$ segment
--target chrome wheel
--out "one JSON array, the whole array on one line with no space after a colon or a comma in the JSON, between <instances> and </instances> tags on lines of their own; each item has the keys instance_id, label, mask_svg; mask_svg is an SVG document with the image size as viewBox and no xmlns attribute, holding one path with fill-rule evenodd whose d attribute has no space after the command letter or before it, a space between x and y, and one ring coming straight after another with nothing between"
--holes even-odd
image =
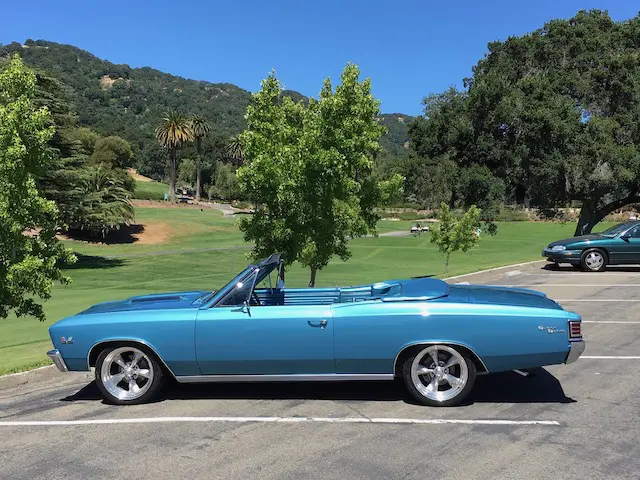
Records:
<instances>
[{"instance_id":1,"label":"chrome wheel","mask_svg":"<svg viewBox=\"0 0 640 480\"><path fill-rule=\"evenodd\" d=\"M596 251L592 251L587 253L584 259L585 265L591 270L597 270L601 269L604 265L605 261L604 257L601 252Z\"/></svg>"},{"instance_id":2,"label":"chrome wheel","mask_svg":"<svg viewBox=\"0 0 640 480\"><path fill-rule=\"evenodd\" d=\"M415 357L411 365L411 379L416 390L425 397L436 402L445 402L456 397L464 390L469 378L469 372L465 358L453 348L442 345L432 345L419 352Z\"/></svg>"},{"instance_id":3,"label":"chrome wheel","mask_svg":"<svg viewBox=\"0 0 640 480\"><path fill-rule=\"evenodd\" d=\"M120 400L130 401L138 399L146 393L152 385L154 376L154 369L153 364L147 354L134 347L118 347L113 350L105 357L100 370L100 379L102 384L107 391L116 398Z\"/></svg>"}]
</instances>

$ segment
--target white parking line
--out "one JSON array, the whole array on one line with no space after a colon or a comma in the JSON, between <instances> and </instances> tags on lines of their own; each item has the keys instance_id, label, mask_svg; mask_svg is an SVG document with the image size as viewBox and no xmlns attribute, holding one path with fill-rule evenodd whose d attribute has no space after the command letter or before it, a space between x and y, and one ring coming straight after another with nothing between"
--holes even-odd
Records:
<instances>
[{"instance_id":1,"label":"white parking line","mask_svg":"<svg viewBox=\"0 0 640 480\"><path fill-rule=\"evenodd\" d=\"M620 302L635 303L640 302L640 299L553 299L557 302Z\"/></svg>"},{"instance_id":2,"label":"white parking line","mask_svg":"<svg viewBox=\"0 0 640 480\"><path fill-rule=\"evenodd\" d=\"M125 424L163 423L212 422L263 423L305 423L309 422L324 423L351 423L432 425L447 424L480 425L523 426L534 425L559 426L560 422L549 420L528 420L476 419L427 419L393 418L338 417L157 417L152 418L103 419L85 420L41 421L0 421L0 426L71 426Z\"/></svg>"},{"instance_id":3,"label":"white parking line","mask_svg":"<svg viewBox=\"0 0 640 480\"><path fill-rule=\"evenodd\" d=\"M639 360L640 356L589 356L583 355L578 358L583 359L598 359L619 360Z\"/></svg>"},{"instance_id":4,"label":"white parking line","mask_svg":"<svg viewBox=\"0 0 640 480\"><path fill-rule=\"evenodd\" d=\"M640 284L552 284L547 283L543 284L530 284L508 285L515 287L599 287L603 288L614 287L640 287Z\"/></svg>"},{"instance_id":5,"label":"white parking line","mask_svg":"<svg viewBox=\"0 0 640 480\"><path fill-rule=\"evenodd\" d=\"M594 320L582 320L582 323L606 324L640 324L640 321L610 321L602 320L604 321Z\"/></svg>"}]
</instances>

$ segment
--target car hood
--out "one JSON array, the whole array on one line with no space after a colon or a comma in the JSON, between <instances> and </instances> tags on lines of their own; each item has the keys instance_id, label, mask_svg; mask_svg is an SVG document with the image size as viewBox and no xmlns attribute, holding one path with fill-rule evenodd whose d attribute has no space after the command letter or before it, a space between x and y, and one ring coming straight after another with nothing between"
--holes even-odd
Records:
<instances>
[{"instance_id":1,"label":"car hood","mask_svg":"<svg viewBox=\"0 0 640 480\"><path fill-rule=\"evenodd\" d=\"M155 310L180 309L183 308L196 308L202 305L197 300L201 299L212 292L210 291L187 291L185 292L174 292L136 296L123 300L97 304L78 314L79 315L128 311Z\"/></svg>"},{"instance_id":2,"label":"car hood","mask_svg":"<svg viewBox=\"0 0 640 480\"><path fill-rule=\"evenodd\" d=\"M534 290L512 287L496 286L474 285L450 285L450 291L446 301L457 301L469 303L499 305L508 306L542 308L564 310L561 306L547 297L545 293Z\"/></svg>"},{"instance_id":3,"label":"car hood","mask_svg":"<svg viewBox=\"0 0 640 480\"><path fill-rule=\"evenodd\" d=\"M566 246L570 244L589 241L600 240L606 238L601 235L597 234L591 234L589 235L585 235L573 237L552 242L549 245L550 248L559 245Z\"/></svg>"}]
</instances>

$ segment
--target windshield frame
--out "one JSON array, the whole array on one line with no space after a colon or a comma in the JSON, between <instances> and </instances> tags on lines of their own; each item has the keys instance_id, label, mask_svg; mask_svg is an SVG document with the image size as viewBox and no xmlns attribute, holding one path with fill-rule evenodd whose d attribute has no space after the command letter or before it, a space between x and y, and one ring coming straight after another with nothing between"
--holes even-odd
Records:
<instances>
[{"instance_id":1,"label":"windshield frame","mask_svg":"<svg viewBox=\"0 0 640 480\"><path fill-rule=\"evenodd\" d=\"M639 224L638 222L623 222L625 223L620 223L609 228L597 234L609 238L615 238L623 234L629 230L633 228ZM616 233L606 233L612 231Z\"/></svg>"},{"instance_id":2,"label":"windshield frame","mask_svg":"<svg viewBox=\"0 0 640 480\"><path fill-rule=\"evenodd\" d=\"M203 306L201 308L207 309L216 306L234 290L239 282L245 283L250 276L256 274L253 283L252 292L258 282L258 277L262 276L261 281L265 276L270 274L276 268L280 271L282 263L280 254L272 254L272 255L254 264L249 265L222 288L209 294L202 302Z\"/></svg>"}]
</instances>

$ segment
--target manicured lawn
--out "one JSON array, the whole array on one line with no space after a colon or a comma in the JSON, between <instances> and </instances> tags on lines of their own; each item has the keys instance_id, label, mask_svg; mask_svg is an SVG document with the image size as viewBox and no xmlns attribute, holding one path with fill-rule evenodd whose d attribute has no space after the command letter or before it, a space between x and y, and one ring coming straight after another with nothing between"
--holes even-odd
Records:
<instances>
[{"instance_id":1,"label":"manicured lawn","mask_svg":"<svg viewBox=\"0 0 640 480\"><path fill-rule=\"evenodd\" d=\"M165 226L173 232L162 244L140 244L99 245L76 242L68 242L80 256L80 261L68 271L74 281L69 287L57 286L45 307L48 321L41 323L32 318L10 318L0 321L0 374L49 363L44 354L51 347L47 329L55 321L78 312L95 303L148 293L192 289L217 289L248 264L245 254L250 252L235 224L235 218L224 218L218 211L186 208L139 208L137 212L137 221L144 224ZM389 279L431 274L443 276L444 260L431 243L428 234L356 239L351 242L352 258L346 263L336 259L325 269L318 273L317 286L353 285ZM454 254L451 259L449 276L507 264L539 259L541 248L550 241L572 235L574 224L514 222L501 224L495 238L484 234L479 246L465 254ZM308 281L308 271L294 264L287 273L287 285L304 287ZM380 225L380 231L408 230L413 222L384 221ZM210 250L213 248L228 248L224 250Z\"/></svg>"},{"instance_id":2,"label":"manicured lawn","mask_svg":"<svg viewBox=\"0 0 640 480\"><path fill-rule=\"evenodd\" d=\"M154 193L162 195L169 192L169 185L161 182L152 181L150 182L137 181L135 191L137 193Z\"/></svg>"}]
</instances>

